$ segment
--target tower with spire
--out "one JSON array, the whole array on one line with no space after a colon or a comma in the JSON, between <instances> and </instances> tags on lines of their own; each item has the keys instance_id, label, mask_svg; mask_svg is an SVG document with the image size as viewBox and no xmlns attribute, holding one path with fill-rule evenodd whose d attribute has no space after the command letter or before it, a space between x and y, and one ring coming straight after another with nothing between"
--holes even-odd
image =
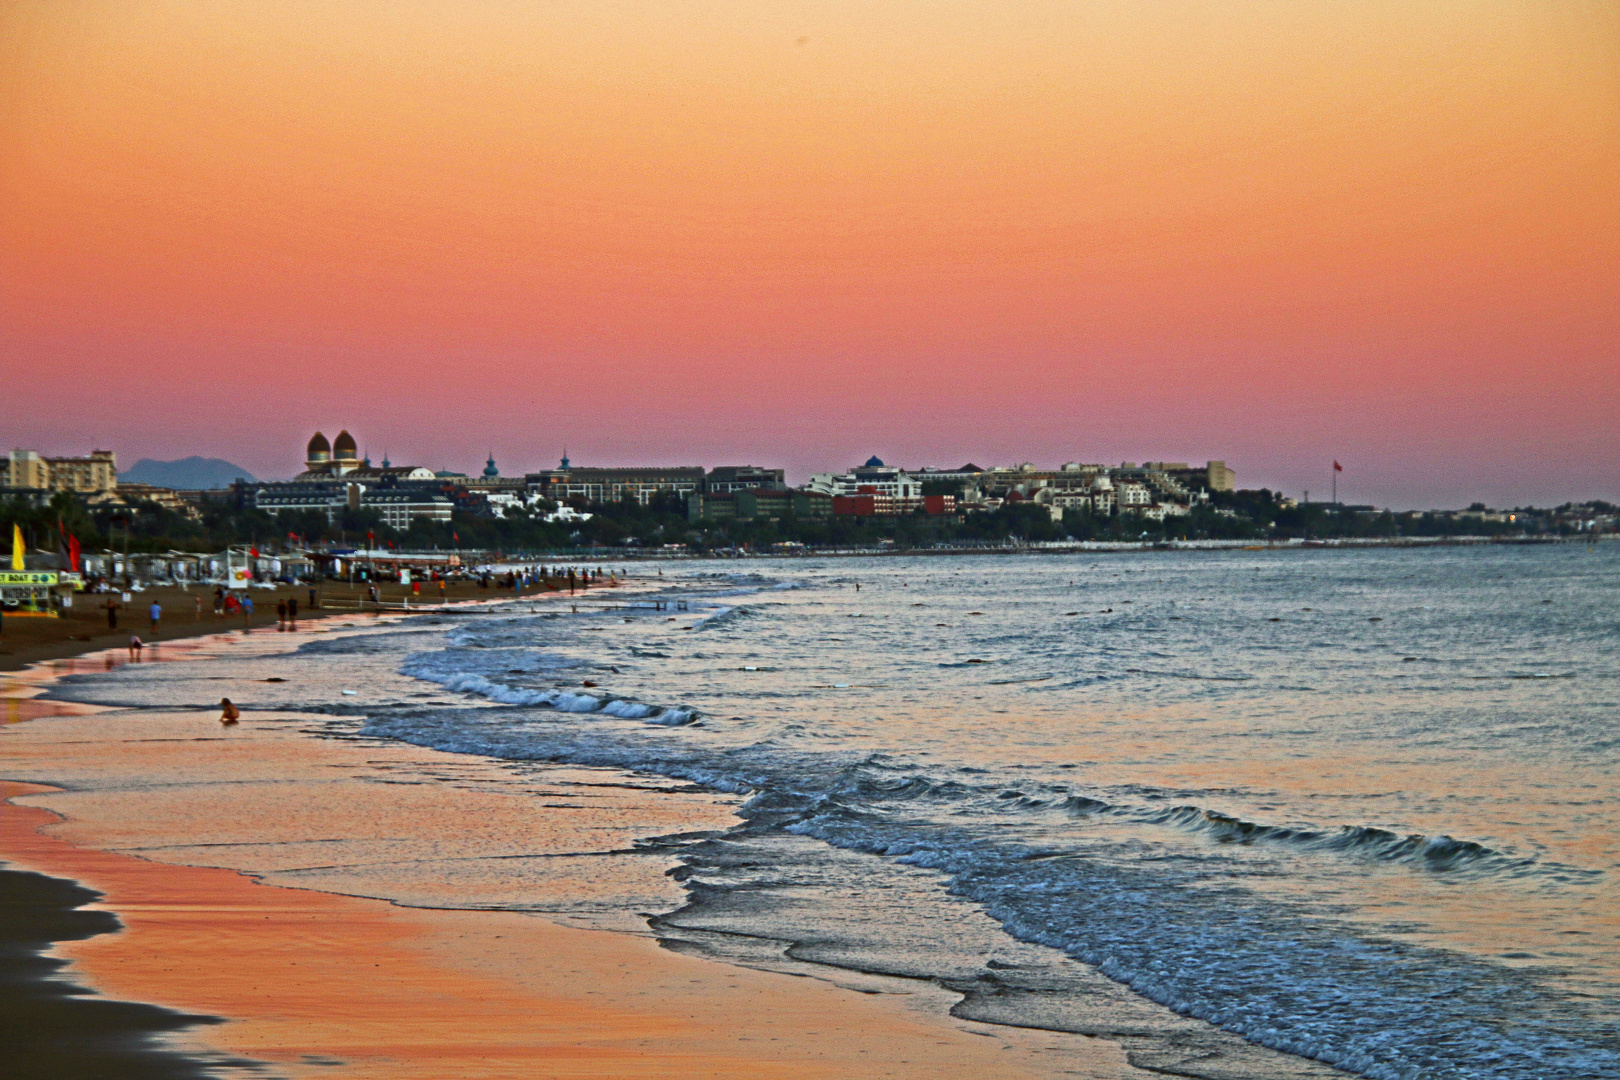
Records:
<instances>
[{"instance_id":1,"label":"tower with spire","mask_svg":"<svg viewBox=\"0 0 1620 1080\"><path fill-rule=\"evenodd\" d=\"M492 451L490 449L486 465L483 470L482 475L487 479L495 479L500 475L494 459Z\"/></svg>"}]
</instances>

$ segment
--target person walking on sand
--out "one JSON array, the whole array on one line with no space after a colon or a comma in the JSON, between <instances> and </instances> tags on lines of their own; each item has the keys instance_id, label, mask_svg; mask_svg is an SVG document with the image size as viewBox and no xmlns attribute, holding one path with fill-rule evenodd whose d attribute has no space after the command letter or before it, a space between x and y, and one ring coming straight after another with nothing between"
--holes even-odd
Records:
<instances>
[{"instance_id":1,"label":"person walking on sand","mask_svg":"<svg viewBox=\"0 0 1620 1080\"><path fill-rule=\"evenodd\" d=\"M247 629L250 625L253 612L253 604L251 596L244 595L241 600L240 604L244 620L244 629Z\"/></svg>"},{"instance_id":2,"label":"person walking on sand","mask_svg":"<svg viewBox=\"0 0 1620 1080\"><path fill-rule=\"evenodd\" d=\"M220 718L220 723L225 726L231 726L239 723L240 712L228 697L221 699L222 714Z\"/></svg>"},{"instance_id":3,"label":"person walking on sand","mask_svg":"<svg viewBox=\"0 0 1620 1080\"><path fill-rule=\"evenodd\" d=\"M195 620L201 621L202 599L200 594L195 596L194 595L195 613Z\"/></svg>"},{"instance_id":4,"label":"person walking on sand","mask_svg":"<svg viewBox=\"0 0 1620 1080\"><path fill-rule=\"evenodd\" d=\"M156 638L158 633L162 611L161 604L155 600L149 605L149 611L150 635Z\"/></svg>"},{"instance_id":5,"label":"person walking on sand","mask_svg":"<svg viewBox=\"0 0 1620 1080\"><path fill-rule=\"evenodd\" d=\"M107 614L108 626L109 630L117 630L117 618L118 604L115 598L109 596L105 606Z\"/></svg>"},{"instance_id":6,"label":"person walking on sand","mask_svg":"<svg viewBox=\"0 0 1620 1080\"><path fill-rule=\"evenodd\" d=\"M284 600L280 600L277 605L278 631L285 631L287 620L287 602Z\"/></svg>"},{"instance_id":7,"label":"person walking on sand","mask_svg":"<svg viewBox=\"0 0 1620 1080\"><path fill-rule=\"evenodd\" d=\"M298 609L298 602L295 596L287 598L287 618L289 629L295 629Z\"/></svg>"}]
</instances>

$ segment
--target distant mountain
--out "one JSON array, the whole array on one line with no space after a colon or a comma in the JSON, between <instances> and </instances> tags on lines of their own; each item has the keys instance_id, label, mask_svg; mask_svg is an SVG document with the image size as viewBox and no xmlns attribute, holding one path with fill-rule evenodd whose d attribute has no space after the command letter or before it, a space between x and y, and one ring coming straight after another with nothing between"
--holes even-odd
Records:
<instances>
[{"instance_id":1,"label":"distant mountain","mask_svg":"<svg viewBox=\"0 0 1620 1080\"><path fill-rule=\"evenodd\" d=\"M256 478L245 469L224 460L193 456L175 461L138 460L133 467L119 472L119 481L183 490L215 489L227 487L239 478L252 482Z\"/></svg>"}]
</instances>

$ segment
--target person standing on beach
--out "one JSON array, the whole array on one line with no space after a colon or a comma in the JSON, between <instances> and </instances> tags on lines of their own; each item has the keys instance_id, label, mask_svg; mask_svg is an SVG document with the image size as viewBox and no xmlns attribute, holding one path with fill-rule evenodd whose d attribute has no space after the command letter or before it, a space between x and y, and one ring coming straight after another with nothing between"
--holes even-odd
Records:
<instances>
[{"instance_id":1,"label":"person standing on beach","mask_svg":"<svg viewBox=\"0 0 1620 1080\"><path fill-rule=\"evenodd\" d=\"M253 603L250 596L244 595L241 600L240 604L244 620L244 629L249 628L253 611Z\"/></svg>"},{"instance_id":2,"label":"person standing on beach","mask_svg":"<svg viewBox=\"0 0 1620 1080\"><path fill-rule=\"evenodd\" d=\"M201 620L202 601L200 595L194 596L195 612L195 620Z\"/></svg>"},{"instance_id":3,"label":"person standing on beach","mask_svg":"<svg viewBox=\"0 0 1620 1080\"><path fill-rule=\"evenodd\" d=\"M283 631L286 629L287 617L287 602L284 600L278 602L277 608L278 624L278 631Z\"/></svg>"},{"instance_id":4,"label":"person standing on beach","mask_svg":"<svg viewBox=\"0 0 1620 1080\"><path fill-rule=\"evenodd\" d=\"M108 625L109 630L117 630L117 614L118 606L117 602L113 597L109 596L106 605Z\"/></svg>"},{"instance_id":5,"label":"person standing on beach","mask_svg":"<svg viewBox=\"0 0 1620 1080\"><path fill-rule=\"evenodd\" d=\"M150 635L156 638L159 628L162 611L161 604L155 600L149 605L149 611Z\"/></svg>"},{"instance_id":6,"label":"person standing on beach","mask_svg":"<svg viewBox=\"0 0 1620 1080\"><path fill-rule=\"evenodd\" d=\"M298 610L298 603L296 597L288 597L287 604L287 616L289 628L294 628L296 622Z\"/></svg>"}]
</instances>

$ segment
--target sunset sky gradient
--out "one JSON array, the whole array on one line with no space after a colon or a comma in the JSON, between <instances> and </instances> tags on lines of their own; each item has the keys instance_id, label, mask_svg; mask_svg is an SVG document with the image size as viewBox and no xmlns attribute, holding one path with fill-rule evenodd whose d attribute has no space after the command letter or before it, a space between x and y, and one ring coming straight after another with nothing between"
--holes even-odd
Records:
<instances>
[{"instance_id":1,"label":"sunset sky gradient","mask_svg":"<svg viewBox=\"0 0 1620 1080\"><path fill-rule=\"evenodd\" d=\"M348 428L375 459L473 471L491 448L506 474L553 465L565 445L576 464L786 464L792 480L877 455L901 465L1226 458L1243 484L1325 494L1336 457L1343 499L1403 507L1620 498L1620 8L1613 2L1091 2L880 0L869 2L89 3L0 1L0 334L7 446L136 457L222 456L269 478L293 473L312 430Z\"/></svg>"}]
</instances>

